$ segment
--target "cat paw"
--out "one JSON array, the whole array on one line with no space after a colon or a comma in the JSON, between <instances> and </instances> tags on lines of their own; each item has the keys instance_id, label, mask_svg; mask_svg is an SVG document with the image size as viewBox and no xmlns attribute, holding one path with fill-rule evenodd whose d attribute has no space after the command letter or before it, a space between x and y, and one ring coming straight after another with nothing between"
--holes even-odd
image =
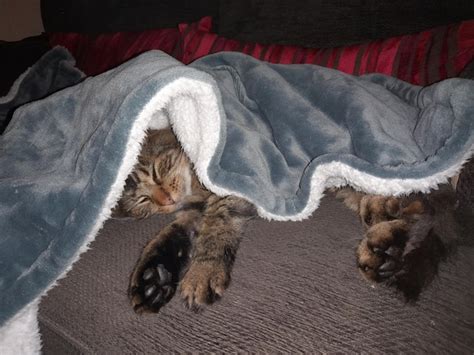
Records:
<instances>
[{"instance_id":1,"label":"cat paw","mask_svg":"<svg viewBox=\"0 0 474 355\"><path fill-rule=\"evenodd\" d=\"M160 258L156 258L143 268L134 272L134 276L130 284L129 295L134 312L141 313L147 312L152 313L157 313L165 304L169 302L175 293L177 284L176 270L172 270L169 264L166 266Z\"/></svg>"},{"instance_id":2,"label":"cat paw","mask_svg":"<svg viewBox=\"0 0 474 355\"><path fill-rule=\"evenodd\" d=\"M408 232L409 226L406 221L398 219L394 220L381 222L374 225L368 229L364 239L362 240L357 249L357 263L360 270L364 277L370 281L381 282L393 276L402 269L403 255L408 236Z\"/></svg>"},{"instance_id":3,"label":"cat paw","mask_svg":"<svg viewBox=\"0 0 474 355\"><path fill-rule=\"evenodd\" d=\"M405 296L405 300L410 301L416 300L425 286L429 284L437 273L439 262L445 260L448 251L439 236L433 230L433 221L431 216L425 215L413 222L400 219L378 223L369 228L364 239L360 242L357 252L357 260L360 271L367 280L374 282L383 282L390 286L394 287Z\"/></svg>"},{"instance_id":4,"label":"cat paw","mask_svg":"<svg viewBox=\"0 0 474 355\"><path fill-rule=\"evenodd\" d=\"M373 195L366 195L347 188L338 191L338 197L343 199L346 205L358 212L363 224L367 229L364 239L360 243L357 249L357 264L363 276L370 281L384 283L395 288L402 293L407 301L416 300L421 292L436 276L440 262L445 260L454 247L457 236L458 230L455 214L457 202L455 193L450 186L445 186L428 194L414 194L404 197L388 197Z\"/></svg>"},{"instance_id":5,"label":"cat paw","mask_svg":"<svg viewBox=\"0 0 474 355\"><path fill-rule=\"evenodd\" d=\"M189 258L190 240L186 234L176 235L163 242L152 241L146 246L131 275L128 292L132 307L136 313L157 313L166 304L171 300L175 293L183 270L188 262Z\"/></svg>"},{"instance_id":6,"label":"cat paw","mask_svg":"<svg viewBox=\"0 0 474 355\"><path fill-rule=\"evenodd\" d=\"M179 288L182 297L187 307L193 310L199 310L205 305L211 304L220 299L230 282L230 276L226 269L225 265L220 265L213 262L201 262L197 261L192 263L180 283Z\"/></svg>"}]
</instances>

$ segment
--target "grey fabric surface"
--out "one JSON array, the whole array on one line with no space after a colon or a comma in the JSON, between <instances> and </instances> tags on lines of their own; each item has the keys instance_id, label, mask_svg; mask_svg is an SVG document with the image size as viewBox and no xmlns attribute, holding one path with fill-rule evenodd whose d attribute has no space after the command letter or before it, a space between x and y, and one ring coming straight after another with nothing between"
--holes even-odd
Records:
<instances>
[{"instance_id":1,"label":"grey fabric surface","mask_svg":"<svg viewBox=\"0 0 474 355\"><path fill-rule=\"evenodd\" d=\"M151 236L170 219L158 216L148 220L110 220L70 273L41 301L39 317L45 354L116 354L190 352L249 352L288 353L305 352L428 353L472 354L474 341L474 245L463 245L449 263L442 264L439 277L422 295L417 304L406 304L381 285L373 288L362 279L355 266L354 249L363 231L355 215L330 195L324 199L322 205L309 220L301 222L270 222L255 219L248 227L237 258L231 285L221 302L199 314L187 311L176 297L157 315L138 316L134 314L126 298L128 276L141 248Z\"/></svg>"},{"instance_id":2,"label":"grey fabric surface","mask_svg":"<svg viewBox=\"0 0 474 355\"><path fill-rule=\"evenodd\" d=\"M40 58L28 69L16 81L5 96L0 96L0 135L8 125L15 109L22 105L42 98L66 87L77 83L84 78L84 74L75 67L75 60L66 51L58 50L47 52Z\"/></svg>"},{"instance_id":3,"label":"grey fabric surface","mask_svg":"<svg viewBox=\"0 0 474 355\"><path fill-rule=\"evenodd\" d=\"M440 177L434 178L435 174L447 174L455 161L463 161L474 147L474 125L472 119L474 115L474 82L469 80L449 79L427 87L414 86L392 77L378 74L371 74L358 77L347 75L335 70L311 65L289 65L269 64L239 53L228 52L206 56L192 63L193 67L210 73L215 79L221 93L226 127L222 131L219 144L208 169L209 176L214 184L245 197L267 212L284 218L298 215L316 198L313 193L326 184L325 164L337 162L344 166L331 169L327 180L338 180L342 184L348 183L361 190L373 193L394 194L416 190L428 191L427 187ZM360 172L371 175L358 180ZM376 182L372 177L386 180Z\"/></svg>"}]
</instances>

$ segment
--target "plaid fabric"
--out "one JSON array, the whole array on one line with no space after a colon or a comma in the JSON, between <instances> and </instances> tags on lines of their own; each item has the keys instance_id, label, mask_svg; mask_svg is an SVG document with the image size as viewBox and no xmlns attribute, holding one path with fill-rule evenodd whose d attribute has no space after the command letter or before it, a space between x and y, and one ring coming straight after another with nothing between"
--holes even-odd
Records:
<instances>
[{"instance_id":1,"label":"plaid fabric","mask_svg":"<svg viewBox=\"0 0 474 355\"><path fill-rule=\"evenodd\" d=\"M474 57L474 20L459 23L440 27L415 34L396 37L358 45L343 47L320 49L278 45L265 45L228 39L211 32L212 20L209 16L196 23L179 25L181 40L179 57L186 64L208 54L224 51L236 51L245 53L262 60L274 63L291 64L310 63L337 69L350 74L358 75L375 72L390 75L414 84L425 85L450 77L457 76L462 70Z\"/></svg>"},{"instance_id":2,"label":"plaid fabric","mask_svg":"<svg viewBox=\"0 0 474 355\"><path fill-rule=\"evenodd\" d=\"M320 49L278 45L265 45L228 39L211 32L212 21L211 17L206 17L195 23L179 25L179 29L163 29L138 32L122 32L107 34L93 35L74 33L49 33L50 45L63 45L76 57L77 66L88 75L95 75L110 69L143 52L153 49L160 49L187 64L208 54L224 51L236 51L245 53L262 60L274 63L291 64L309 63L334 68L350 74L358 75L375 72L390 75L414 84L425 85L447 78L457 76L474 57L474 20L440 27L415 34L402 36L351 46Z\"/></svg>"},{"instance_id":3,"label":"plaid fabric","mask_svg":"<svg viewBox=\"0 0 474 355\"><path fill-rule=\"evenodd\" d=\"M119 65L137 55L153 49L159 49L173 56L173 54L179 41L180 34L177 28L173 29L164 29L150 30L139 32L119 32L107 34L92 35L77 33L49 33L49 41L52 46L58 45L66 47L76 59L76 63L78 68L88 75L96 75L108 70Z\"/></svg>"}]
</instances>

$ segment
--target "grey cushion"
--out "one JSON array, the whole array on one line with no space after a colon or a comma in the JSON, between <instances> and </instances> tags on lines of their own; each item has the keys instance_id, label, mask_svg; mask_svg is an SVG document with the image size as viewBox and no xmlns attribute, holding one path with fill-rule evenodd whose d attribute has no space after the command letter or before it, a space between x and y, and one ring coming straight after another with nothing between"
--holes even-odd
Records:
<instances>
[{"instance_id":1,"label":"grey cushion","mask_svg":"<svg viewBox=\"0 0 474 355\"><path fill-rule=\"evenodd\" d=\"M474 345L474 245L463 245L449 263L442 264L439 277L422 295L416 304L406 304L390 290L382 286L372 287L360 276L355 265L354 249L364 232L355 215L330 195L324 199L322 205L311 218L302 222L270 222L255 219L248 227L234 269L233 282L221 302L198 315L186 310L177 297L157 315L138 316L134 314L126 298L128 275L142 247L170 218L164 215L141 221L125 220L109 220L100 234L65 279L42 300L39 317L45 354L86 353L135 353L199 351L257 351L293 353L298 351L349 352L396 352L471 353Z\"/></svg>"}]
</instances>

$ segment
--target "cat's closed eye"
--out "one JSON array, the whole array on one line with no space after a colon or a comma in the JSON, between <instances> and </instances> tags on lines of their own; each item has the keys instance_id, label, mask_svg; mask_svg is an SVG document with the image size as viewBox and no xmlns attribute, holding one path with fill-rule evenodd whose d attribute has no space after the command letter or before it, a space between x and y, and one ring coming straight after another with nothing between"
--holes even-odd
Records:
<instances>
[{"instance_id":1,"label":"cat's closed eye","mask_svg":"<svg viewBox=\"0 0 474 355\"><path fill-rule=\"evenodd\" d=\"M150 200L152 199L148 196L145 195L141 196L137 199L137 205L143 204L144 203L152 201Z\"/></svg>"}]
</instances>

